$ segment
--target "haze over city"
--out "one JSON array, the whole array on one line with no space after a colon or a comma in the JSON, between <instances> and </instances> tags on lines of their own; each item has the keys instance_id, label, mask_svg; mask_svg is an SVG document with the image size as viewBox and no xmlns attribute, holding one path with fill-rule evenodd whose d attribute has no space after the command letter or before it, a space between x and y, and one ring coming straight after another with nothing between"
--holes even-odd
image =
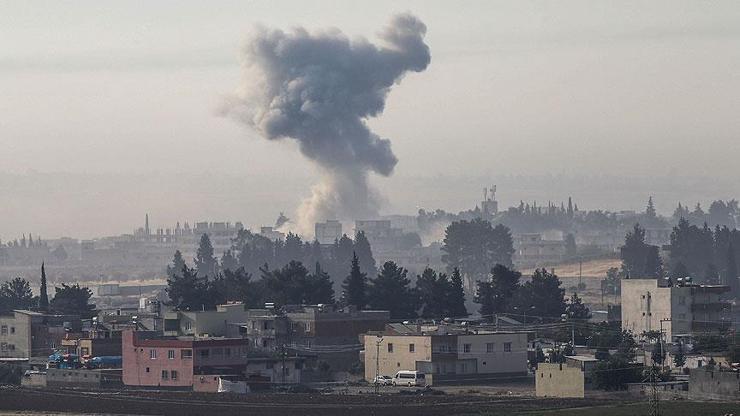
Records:
<instances>
[{"instance_id":1,"label":"haze over city","mask_svg":"<svg viewBox=\"0 0 740 416\"><path fill-rule=\"evenodd\" d=\"M242 79L242 49L258 24L286 30L299 26L313 32L333 26L351 38L363 36L373 43L393 12L413 12L427 27L425 40L431 51L431 62L423 72L409 74L389 91L383 113L366 121L374 133L389 140L398 161L390 177L369 176L381 191L380 212L415 214L419 207L458 211L478 202L481 185L497 182L502 208L520 201L561 201L573 194L585 209L640 209L652 194L659 212L669 215L679 201L690 204L735 196L739 190L735 165L740 122L735 113L739 103L740 10L735 2L624 2L467 2L461 6L440 2L376 2L362 6L362 13L346 2L220 2L215 6L193 1L146 3L147 13L138 12L143 3L53 2L5 2L0 13L0 90L4 91L0 106L0 190L8 197L0 210L0 238L15 238L22 233L85 238L129 232L146 211L161 224L204 219L242 221L251 227L272 223L280 210L292 217L320 177L315 165L303 157L291 140L268 141L220 112L225 99L236 91Z\"/></svg>"}]
</instances>

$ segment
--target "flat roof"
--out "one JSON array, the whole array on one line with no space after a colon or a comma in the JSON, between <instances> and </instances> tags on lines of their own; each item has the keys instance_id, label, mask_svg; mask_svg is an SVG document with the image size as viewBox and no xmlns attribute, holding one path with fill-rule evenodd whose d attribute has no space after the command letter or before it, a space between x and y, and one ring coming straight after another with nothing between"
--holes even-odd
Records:
<instances>
[{"instance_id":1,"label":"flat roof","mask_svg":"<svg viewBox=\"0 0 740 416\"><path fill-rule=\"evenodd\" d=\"M585 356L575 355L573 356L567 356L564 358L568 359L572 359L578 361L590 362L599 360L594 357L590 356Z\"/></svg>"}]
</instances>

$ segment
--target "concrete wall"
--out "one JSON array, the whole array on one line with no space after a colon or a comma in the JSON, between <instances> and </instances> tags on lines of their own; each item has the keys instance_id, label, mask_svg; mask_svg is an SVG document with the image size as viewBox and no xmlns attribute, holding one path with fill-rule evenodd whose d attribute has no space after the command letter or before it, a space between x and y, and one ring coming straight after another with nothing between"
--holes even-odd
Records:
<instances>
[{"instance_id":1,"label":"concrete wall","mask_svg":"<svg viewBox=\"0 0 740 416\"><path fill-rule=\"evenodd\" d=\"M410 336L384 336L380 345L379 375L394 376L398 371L405 370L416 370L418 361L432 362L432 341L430 336L414 335ZM367 335L364 337L365 357L365 378L368 382L372 382L376 374L376 356L377 349L376 342L380 339L374 335ZM389 352L389 345L392 345L393 351ZM414 350L412 353L410 345L413 345Z\"/></svg>"},{"instance_id":2,"label":"concrete wall","mask_svg":"<svg viewBox=\"0 0 740 416\"><path fill-rule=\"evenodd\" d=\"M689 388L689 398L693 400L717 400L740 401L740 372L709 370L703 369L694 369L690 371Z\"/></svg>"},{"instance_id":3,"label":"concrete wall","mask_svg":"<svg viewBox=\"0 0 740 416\"><path fill-rule=\"evenodd\" d=\"M31 347L32 341L31 334L32 330L31 325L31 317L27 315L15 312L11 315L4 315L0 316L0 329L3 329L0 333L0 357L7 358L29 358L31 355Z\"/></svg>"},{"instance_id":4,"label":"concrete wall","mask_svg":"<svg viewBox=\"0 0 740 416\"><path fill-rule=\"evenodd\" d=\"M583 398L585 394L585 377L584 372L579 369L562 364L539 363L536 373L536 397L543 397L578 398Z\"/></svg>"},{"instance_id":5,"label":"concrete wall","mask_svg":"<svg viewBox=\"0 0 740 416\"><path fill-rule=\"evenodd\" d=\"M688 333L690 329L691 315L690 309L691 297L689 288L667 287L658 287L658 279L621 279L621 307L622 329L629 330L636 336L648 331L659 331L661 327L660 320L673 318L674 311L676 320L663 322L662 327L666 335L666 340L671 341L673 333ZM681 306L681 297L685 298ZM679 314L683 314L680 319Z\"/></svg>"},{"instance_id":6,"label":"concrete wall","mask_svg":"<svg viewBox=\"0 0 740 416\"><path fill-rule=\"evenodd\" d=\"M527 367L527 334L523 333L512 334L501 333L497 334L463 335L457 336L458 346L457 344L458 360L474 359L477 364L475 373L484 374L494 374L498 373L511 374L521 373L526 375ZM470 352L466 354L464 344L469 344ZM509 342L511 351L505 351L505 346ZM492 347L490 353L488 347Z\"/></svg>"},{"instance_id":7,"label":"concrete wall","mask_svg":"<svg viewBox=\"0 0 740 416\"><path fill-rule=\"evenodd\" d=\"M109 386L116 386L121 384L121 375L120 370L93 370L79 369L75 370L69 369L48 369L46 376L46 385L50 387L74 387L97 388Z\"/></svg>"},{"instance_id":8,"label":"concrete wall","mask_svg":"<svg viewBox=\"0 0 740 416\"><path fill-rule=\"evenodd\" d=\"M194 355L190 358L184 358L182 351L186 350L192 352L192 343L185 342L181 345L177 345L175 340L171 345L155 347L135 345L134 340L135 331L125 331L123 335L123 348L122 352L123 364L123 381L124 385L139 386L188 387L193 385L193 367ZM168 359L169 350L173 350L175 354L175 359ZM172 381L172 371L177 371L177 379ZM151 358L151 350L156 351L156 358ZM167 372L167 379L162 378L163 370Z\"/></svg>"}]
</instances>

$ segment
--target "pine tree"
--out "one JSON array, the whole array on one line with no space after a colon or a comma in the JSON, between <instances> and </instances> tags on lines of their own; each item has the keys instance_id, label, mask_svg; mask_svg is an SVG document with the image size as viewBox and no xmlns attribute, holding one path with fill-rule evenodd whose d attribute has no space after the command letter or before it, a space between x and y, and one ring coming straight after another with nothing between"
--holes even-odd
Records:
<instances>
[{"instance_id":1,"label":"pine tree","mask_svg":"<svg viewBox=\"0 0 740 416\"><path fill-rule=\"evenodd\" d=\"M179 250L176 250L173 257L172 264L167 266L167 275L171 280L182 274L183 269L186 265L181 253Z\"/></svg>"},{"instance_id":2,"label":"pine tree","mask_svg":"<svg viewBox=\"0 0 740 416\"><path fill-rule=\"evenodd\" d=\"M342 286L343 290L342 299L342 303L346 306L354 306L358 309L363 309L367 303L367 275L361 271L359 261L357 256L354 252L353 254L350 273L346 278Z\"/></svg>"},{"instance_id":3,"label":"pine tree","mask_svg":"<svg viewBox=\"0 0 740 416\"><path fill-rule=\"evenodd\" d=\"M450 280L450 285L448 297L448 302L449 315L452 317L459 318L466 317L469 315L465 306L465 295L463 286L462 277L458 268L454 268Z\"/></svg>"},{"instance_id":4,"label":"pine tree","mask_svg":"<svg viewBox=\"0 0 740 416\"><path fill-rule=\"evenodd\" d=\"M657 216L657 215L652 198L650 195L647 205L645 213L647 217L654 218Z\"/></svg>"},{"instance_id":5,"label":"pine tree","mask_svg":"<svg viewBox=\"0 0 740 416\"><path fill-rule=\"evenodd\" d=\"M370 281L370 285L368 289L369 297L369 306L377 310L389 310L391 320L414 319L417 315L418 297L415 290L410 287L411 281L407 277L407 270L398 266L394 261L387 261L381 268L376 278Z\"/></svg>"},{"instance_id":6,"label":"pine tree","mask_svg":"<svg viewBox=\"0 0 740 416\"><path fill-rule=\"evenodd\" d=\"M203 234L201 237L194 261L198 277L212 277L216 275L217 271L217 260L214 256L214 250L208 234Z\"/></svg>"},{"instance_id":7,"label":"pine tree","mask_svg":"<svg viewBox=\"0 0 740 416\"><path fill-rule=\"evenodd\" d=\"M355 237L353 249L362 265L363 269L366 273L374 274L377 273L376 263L373 257L371 246L363 231L358 231Z\"/></svg>"},{"instance_id":8,"label":"pine tree","mask_svg":"<svg viewBox=\"0 0 740 416\"><path fill-rule=\"evenodd\" d=\"M44 312L47 312L49 308L49 301L47 289L47 280L45 270L45 265L42 261L41 274L40 296L39 299L39 309Z\"/></svg>"}]
</instances>

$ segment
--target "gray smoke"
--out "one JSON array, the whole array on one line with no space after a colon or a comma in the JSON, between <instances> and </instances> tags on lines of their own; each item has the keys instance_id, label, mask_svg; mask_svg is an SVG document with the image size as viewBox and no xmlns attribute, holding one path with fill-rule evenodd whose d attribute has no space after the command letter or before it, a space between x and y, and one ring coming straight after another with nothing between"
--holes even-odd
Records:
<instances>
[{"instance_id":1,"label":"gray smoke","mask_svg":"<svg viewBox=\"0 0 740 416\"><path fill-rule=\"evenodd\" d=\"M312 189L312 196L304 201L298 211L299 227L304 232L311 230L315 221L375 217L378 213L378 198L367 183L369 171L388 177L397 163L390 141L373 133L366 125L366 119L380 114L384 108L386 97L393 85L399 82L407 71L423 71L430 62L429 47L423 42L427 27L414 15L402 14L394 17L378 36L381 42L376 45L363 38L350 39L337 29L311 33L301 28L290 31L260 29L250 40L244 50L245 77L239 94L228 103L226 111L237 116L268 140L291 138L298 142L302 153L322 169L322 181Z\"/></svg>"}]
</instances>

